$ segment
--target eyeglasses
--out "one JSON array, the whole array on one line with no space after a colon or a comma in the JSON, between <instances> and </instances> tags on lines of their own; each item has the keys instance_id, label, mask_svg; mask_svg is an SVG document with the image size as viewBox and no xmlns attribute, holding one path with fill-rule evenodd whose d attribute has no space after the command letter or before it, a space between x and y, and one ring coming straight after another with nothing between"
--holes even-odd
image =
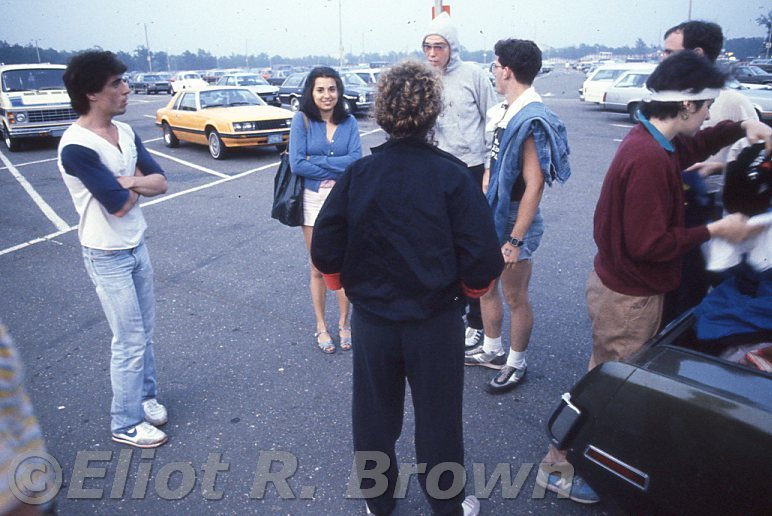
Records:
<instances>
[{"instance_id":1,"label":"eyeglasses","mask_svg":"<svg viewBox=\"0 0 772 516\"><path fill-rule=\"evenodd\" d=\"M503 67L503 66L496 62L492 62L490 66L490 72L493 73L494 73L496 69L504 68Z\"/></svg>"},{"instance_id":2,"label":"eyeglasses","mask_svg":"<svg viewBox=\"0 0 772 516\"><path fill-rule=\"evenodd\" d=\"M428 53L432 50L436 52L442 52L448 49L448 45L440 43L438 44L431 44L425 43L421 45L424 53Z\"/></svg>"}]
</instances>

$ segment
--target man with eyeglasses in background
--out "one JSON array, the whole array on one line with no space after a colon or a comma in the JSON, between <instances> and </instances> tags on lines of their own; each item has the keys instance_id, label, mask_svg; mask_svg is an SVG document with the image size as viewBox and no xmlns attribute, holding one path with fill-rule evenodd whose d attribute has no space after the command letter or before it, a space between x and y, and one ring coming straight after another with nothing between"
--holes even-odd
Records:
<instances>
[{"instance_id":1,"label":"man with eyeglasses in background","mask_svg":"<svg viewBox=\"0 0 772 516\"><path fill-rule=\"evenodd\" d=\"M486 112L498 102L493 87L482 67L461 60L457 29L446 12L442 12L431 23L422 43L422 48L428 63L441 74L443 85L443 109L434 128L434 140L439 148L462 160L466 164L473 179L482 189L483 176L489 165L489 152L491 147L492 135L485 132ZM483 341L483 327L479 299L468 299L467 326L465 344L467 350L475 348Z\"/></svg>"},{"instance_id":2,"label":"man with eyeglasses in background","mask_svg":"<svg viewBox=\"0 0 772 516\"><path fill-rule=\"evenodd\" d=\"M702 225L720 217L720 208L704 207L689 193L698 190L696 182L715 197L723 188L723 172L728 161L734 160L741 149L750 144L743 139L733 145L724 147L720 151L703 162L697 163L686 169L684 180L687 187L686 225L691 226ZM666 295L662 321L662 328L682 313L700 303L709 290L712 279L707 271L704 257L700 248L696 247L683 257L680 287ZM721 27L715 23L697 20L679 23L665 32L662 60L683 50L692 50L715 64L723 46L724 39ZM741 122L747 120L760 120L750 100L738 91L724 86L710 109L710 118L703 123L702 128L711 127L725 120ZM700 175L693 178L695 172Z\"/></svg>"}]
</instances>

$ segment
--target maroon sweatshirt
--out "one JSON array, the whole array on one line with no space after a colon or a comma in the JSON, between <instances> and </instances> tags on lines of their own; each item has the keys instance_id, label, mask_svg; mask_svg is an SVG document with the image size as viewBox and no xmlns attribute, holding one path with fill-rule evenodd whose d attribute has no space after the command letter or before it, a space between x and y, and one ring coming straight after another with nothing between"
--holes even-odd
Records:
<instances>
[{"instance_id":1,"label":"maroon sweatshirt","mask_svg":"<svg viewBox=\"0 0 772 516\"><path fill-rule=\"evenodd\" d=\"M693 137L677 136L669 145L660 132L651 126L651 131L642 123L635 126L623 140L613 159L604 181L594 216L594 237L598 250L594 263L595 270L604 285L614 291L630 296L647 296L665 293L679 287L682 256L695 246L709 239L709 233L706 226L686 228L684 224L684 198L681 171L744 136L740 123L726 121L699 132Z\"/></svg>"}]
</instances>

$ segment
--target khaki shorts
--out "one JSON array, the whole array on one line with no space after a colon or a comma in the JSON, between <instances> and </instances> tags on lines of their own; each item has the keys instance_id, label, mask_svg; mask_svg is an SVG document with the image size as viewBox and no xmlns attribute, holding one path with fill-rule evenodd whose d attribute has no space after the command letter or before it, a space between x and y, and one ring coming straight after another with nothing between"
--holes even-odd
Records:
<instances>
[{"instance_id":1,"label":"khaki shorts","mask_svg":"<svg viewBox=\"0 0 772 516\"><path fill-rule=\"evenodd\" d=\"M593 269L590 274L587 286L586 296L592 331L592 353L588 370L603 362L624 360L640 349L648 340L656 334L661 323L664 294L649 296L628 296L605 287Z\"/></svg>"}]
</instances>

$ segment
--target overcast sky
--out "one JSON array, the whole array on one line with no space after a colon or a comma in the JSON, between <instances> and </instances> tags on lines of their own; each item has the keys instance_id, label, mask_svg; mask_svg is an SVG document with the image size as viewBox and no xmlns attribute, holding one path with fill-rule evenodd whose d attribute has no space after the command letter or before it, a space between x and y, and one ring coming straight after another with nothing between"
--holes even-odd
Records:
<instances>
[{"instance_id":1,"label":"overcast sky","mask_svg":"<svg viewBox=\"0 0 772 516\"><path fill-rule=\"evenodd\" d=\"M110 50L131 52L145 42L145 23L151 50L175 53L202 48L218 56L247 53L298 57L312 54L337 56L339 52L338 5L342 6L342 30L344 51L348 53L402 51L417 49L426 30L434 0L124 0L117 1L60 0L0 0L0 11L3 20L0 40L26 45L37 39L40 47L61 50L80 50L96 46ZM533 0L451 0L443 3L451 6L451 15L458 27L461 43L470 50L491 48L496 40L507 37L532 39L541 47L565 47L583 43L616 46L633 45L639 37L649 44L659 44L664 30L687 19L692 3L692 19L715 21L721 25L727 38L766 36L765 29L756 24L755 19L770 10L769 0Z\"/></svg>"}]
</instances>

